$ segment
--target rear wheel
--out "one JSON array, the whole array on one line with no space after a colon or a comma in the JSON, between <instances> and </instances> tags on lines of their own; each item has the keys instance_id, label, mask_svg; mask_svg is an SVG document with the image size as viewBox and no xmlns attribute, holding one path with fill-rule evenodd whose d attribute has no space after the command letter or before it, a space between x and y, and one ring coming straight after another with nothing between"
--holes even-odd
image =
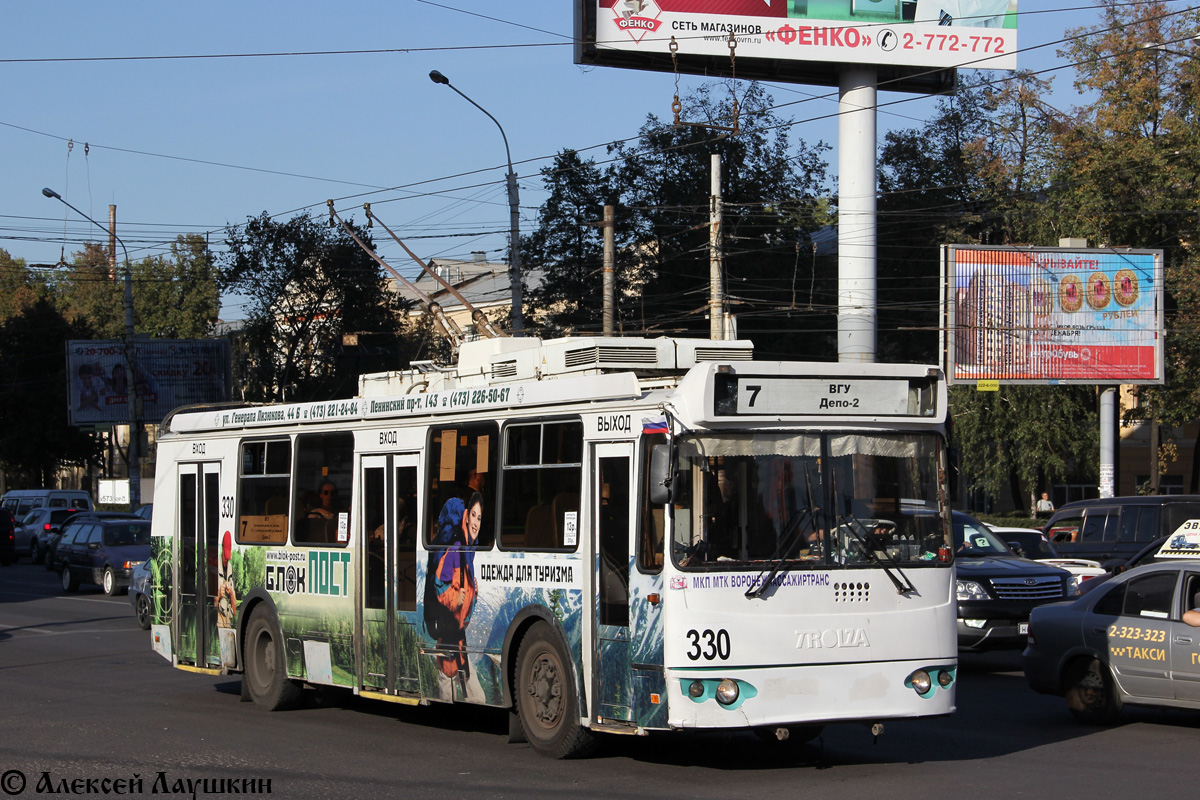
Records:
<instances>
[{"instance_id":1,"label":"rear wheel","mask_svg":"<svg viewBox=\"0 0 1200 800\"><path fill-rule=\"evenodd\" d=\"M1068 674L1065 696L1070 711L1077 720L1086 724L1101 725L1112 723L1119 714L1122 704L1108 668L1096 659L1088 659L1075 663Z\"/></svg>"},{"instance_id":2,"label":"rear wheel","mask_svg":"<svg viewBox=\"0 0 1200 800\"><path fill-rule=\"evenodd\" d=\"M136 617L139 627L144 630L148 630L151 626L151 612L149 598L145 595L140 593L136 595L135 608Z\"/></svg>"},{"instance_id":3,"label":"rear wheel","mask_svg":"<svg viewBox=\"0 0 1200 800\"><path fill-rule=\"evenodd\" d=\"M540 754L554 758L568 758L588 755L596 745L594 733L580 725L578 705L570 663L552 630L545 624L537 624L529 630L520 645L515 683L516 707L526 739Z\"/></svg>"},{"instance_id":4,"label":"rear wheel","mask_svg":"<svg viewBox=\"0 0 1200 800\"><path fill-rule=\"evenodd\" d=\"M287 678L283 639L273 615L261 607L252 614L247 630L244 653L245 669L244 679L247 683L251 699L258 705L270 711L282 710L296 706L301 698L301 689L292 681Z\"/></svg>"},{"instance_id":5,"label":"rear wheel","mask_svg":"<svg viewBox=\"0 0 1200 800\"><path fill-rule=\"evenodd\" d=\"M67 564L64 562L60 568L61 583L63 591L68 592L74 592L78 590L78 579L73 576Z\"/></svg>"}]
</instances>

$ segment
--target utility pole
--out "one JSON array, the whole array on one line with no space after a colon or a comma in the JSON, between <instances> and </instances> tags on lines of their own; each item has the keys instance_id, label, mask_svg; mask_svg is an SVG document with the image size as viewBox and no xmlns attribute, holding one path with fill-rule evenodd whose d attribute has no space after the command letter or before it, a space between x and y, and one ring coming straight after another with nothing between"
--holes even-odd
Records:
<instances>
[{"instance_id":1,"label":"utility pole","mask_svg":"<svg viewBox=\"0 0 1200 800\"><path fill-rule=\"evenodd\" d=\"M613 336L615 331L614 315L615 307L615 277L614 264L615 260L614 211L614 205L605 205L602 225L603 233L603 336Z\"/></svg>"},{"instance_id":2,"label":"utility pole","mask_svg":"<svg viewBox=\"0 0 1200 800\"><path fill-rule=\"evenodd\" d=\"M724 340L724 321L722 279L721 265L723 256L721 248L722 203L721 196L721 158L719 154L711 154L710 225L710 240L709 244L710 264L710 297L709 302L710 324L710 340Z\"/></svg>"}]
</instances>

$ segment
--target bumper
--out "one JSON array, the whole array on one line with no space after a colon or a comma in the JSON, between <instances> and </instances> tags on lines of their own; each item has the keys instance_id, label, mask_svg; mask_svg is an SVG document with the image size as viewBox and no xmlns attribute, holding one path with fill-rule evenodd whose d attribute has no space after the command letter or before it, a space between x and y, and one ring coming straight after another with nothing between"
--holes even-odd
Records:
<instances>
[{"instance_id":1,"label":"bumper","mask_svg":"<svg viewBox=\"0 0 1200 800\"><path fill-rule=\"evenodd\" d=\"M736 728L850 721L893 719L945 715L955 710L957 660L954 656L915 661L820 664L783 668L733 668L718 670L671 668L666 671L670 726L676 728ZM688 695L688 687L695 680L714 683L724 678L734 679L742 688L738 701L728 706L721 705L709 691L697 700ZM949 672L954 680L945 688L936 685L923 697L905 683L917 669Z\"/></svg>"}]
</instances>

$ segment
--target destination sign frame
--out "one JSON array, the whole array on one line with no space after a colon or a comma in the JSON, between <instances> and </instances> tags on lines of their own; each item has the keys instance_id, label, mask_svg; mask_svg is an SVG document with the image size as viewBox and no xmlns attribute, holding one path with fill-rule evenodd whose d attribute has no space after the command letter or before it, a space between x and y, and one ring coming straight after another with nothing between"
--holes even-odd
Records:
<instances>
[{"instance_id":1,"label":"destination sign frame","mask_svg":"<svg viewBox=\"0 0 1200 800\"><path fill-rule=\"evenodd\" d=\"M844 376L810 377L725 375L714 386L714 415L719 416L830 416L853 417L895 417L912 416L910 409L911 381L906 378L872 378Z\"/></svg>"}]
</instances>

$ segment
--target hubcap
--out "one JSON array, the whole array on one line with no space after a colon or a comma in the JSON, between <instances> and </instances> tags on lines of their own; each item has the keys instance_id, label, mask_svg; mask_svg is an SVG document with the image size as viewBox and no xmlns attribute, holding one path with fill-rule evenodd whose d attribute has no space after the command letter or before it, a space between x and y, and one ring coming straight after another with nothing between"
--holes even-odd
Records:
<instances>
[{"instance_id":1,"label":"hubcap","mask_svg":"<svg viewBox=\"0 0 1200 800\"><path fill-rule=\"evenodd\" d=\"M532 701L534 714L538 721L547 728L554 727L557 723L562 711L562 683L559 666L555 660L547 654L541 654L533 663L527 687L527 692Z\"/></svg>"}]
</instances>

